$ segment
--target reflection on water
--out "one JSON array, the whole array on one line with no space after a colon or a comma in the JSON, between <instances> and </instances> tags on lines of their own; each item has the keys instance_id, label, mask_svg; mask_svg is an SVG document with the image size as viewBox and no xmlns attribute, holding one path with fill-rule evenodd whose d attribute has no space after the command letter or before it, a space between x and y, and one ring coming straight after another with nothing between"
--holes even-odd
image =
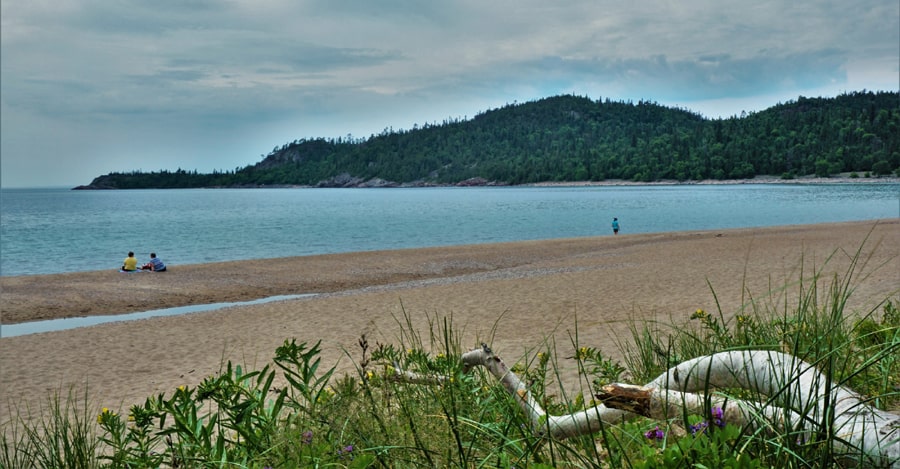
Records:
<instances>
[{"instance_id":1,"label":"reflection on water","mask_svg":"<svg viewBox=\"0 0 900 469\"><path fill-rule=\"evenodd\" d=\"M12 337L38 333L58 331L90 326L113 322L129 321L157 317L178 315L195 312L207 311L230 307L251 305L313 296L316 294L300 294L296 295L280 295L243 302L228 302L185 306L141 312L117 315L92 316L29 322L17 324L0 325L0 337Z\"/></svg>"}]
</instances>

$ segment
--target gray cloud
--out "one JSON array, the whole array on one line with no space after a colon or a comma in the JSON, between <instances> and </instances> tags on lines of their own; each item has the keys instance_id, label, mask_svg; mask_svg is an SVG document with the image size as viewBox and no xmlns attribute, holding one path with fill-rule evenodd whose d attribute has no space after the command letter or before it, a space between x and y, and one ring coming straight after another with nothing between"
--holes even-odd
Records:
<instances>
[{"instance_id":1,"label":"gray cloud","mask_svg":"<svg viewBox=\"0 0 900 469\"><path fill-rule=\"evenodd\" d=\"M4 0L0 17L2 185L79 184L107 171L172 167L206 170L241 166L258 161L258 155L294 138L369 134L452 117L469 116L503 104L565 93L634 100L645 99L684 107L715 116L762 108L799 96L829 95L861 89L896 89L900 63L900 4L874 0L789 2L765 0L747 3L645 1L634 4L577 1L449 2L334 0L202 1L79 0L54 4L21 0ZM56 174L46 168L68 168Z\"/></svg>"},{"instance_id":2,"label":"gray cloud","mask_svg":"<svg viewBox=\"0 0 900 469\"><path fill-rule=\"evenodd\" d=\"M603 82L627 82L643 98L686 100L747 97L776 90L813 89L837 80L843 80L846 74L841 68L846 56L835 49L785 55L767 54L738 59L727 54L711 55L673 60L661 55L653 57L609 60L597 59L571 61L549 56L528 66L533 70L547 69L571 81L573 86L578 82L592 80Z\"/></svg>"}]
</instances>

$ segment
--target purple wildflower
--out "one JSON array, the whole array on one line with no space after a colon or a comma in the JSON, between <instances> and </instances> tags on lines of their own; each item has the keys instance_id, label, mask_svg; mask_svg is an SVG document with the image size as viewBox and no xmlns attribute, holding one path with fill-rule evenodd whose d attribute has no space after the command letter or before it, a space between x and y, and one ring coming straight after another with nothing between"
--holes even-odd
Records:
<instances>
[{"instance_id":1,"label":"purple wildflower","mask_svg":"<svg viewBox=\"0 0 900 469\"><path fill-rule=\"evenodd\" d=\"M354 448L353 445L348 445L338 451L338 454L342 460L345 456L346 455L351 459L349 460L353 460L353 456L352 453Z\"/></svg>"},{"instance_id":2,"label":"purple wildflower","mask_svg":"<svg viewBox=\"0 0 900 469\"><path fill-rule=\"evenodd\" d=\"M304 432L303 431L301 442L304 444L308 445L312 443L313 437L313 432L309 430L308 430Z\"/></svg>"},{"instance_id":3,"label":"purple wildflower","mask_svg":"<svg viewBox=\"0 0 900 469\"><path fill-rule=\"evenodd\" d=\"M645 437L651 440L663 440L665 437L665 432L659 428L659 425L645 433Z\"/></svg>"},{"instance_id":4,"label":"purple wildflower","mask_svg":"<svg viewBox=\"0 0 900 469\"><path fill-rule=\"evenodd\" d=\"M724 414L724 409L720 407L714 407L711 411L712 416L713 420L713 424L721 428L725 427Z\"/></svg>"},{"instance_id":5,"label":"purple wildflower","mask_svg":"<svg viewBox=\"0 0 900 469\"><path fill-rule=\"evenodd\" d=\"M696 436L698 433L702 433L708 426L708 424L705 420L694 425L690 425L689 427L690 433L691 431L692 436Z\"/></svg>"}]
</instances>

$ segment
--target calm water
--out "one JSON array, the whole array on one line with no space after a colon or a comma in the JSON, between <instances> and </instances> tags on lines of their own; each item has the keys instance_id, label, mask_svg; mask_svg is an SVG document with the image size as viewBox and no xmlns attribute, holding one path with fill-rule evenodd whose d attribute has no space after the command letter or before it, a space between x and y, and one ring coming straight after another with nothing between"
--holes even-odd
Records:
<instances>
[{"instance_id":1,"label":"calm water","mask_svg":"<svg viewBox=\"0 0 900 469\"><path fill-rule=\"evenodd\" d=\"M301 294L297 295L280 295L242 302L215 303L192 305L125 314L64 318L27 322L15 324L0 324L0 338L17 336L87 327L114 322L132 321L157 317L173 316L219 309L288 300L304 297L315 296L314 294Z\"/></svg>"},{"instance_id":2,"label":"calm water","mask_svg":"<svg viewBox=\"0 0 900 469\"><path fill-rule=\"evenodd\" d=\"M170 265L341 252L604 235L611 235L610 222L614 216L621 221L621 234L802 224L900 217L900 184L812 185L750 185L586 187L548 188L523 187L485 188L182 190L74 191L62 189L0 189L0 275L9 276L118 268L129 249L144 263L152 250Z\"/></svg>"}]
</instances>

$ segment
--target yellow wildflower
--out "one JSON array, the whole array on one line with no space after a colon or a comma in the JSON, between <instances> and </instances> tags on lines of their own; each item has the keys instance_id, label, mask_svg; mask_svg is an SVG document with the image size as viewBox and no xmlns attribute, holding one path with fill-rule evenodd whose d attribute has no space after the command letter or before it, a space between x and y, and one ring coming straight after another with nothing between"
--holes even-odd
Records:
<instances>
[{"instance_id":1,"label":"yellow wildflower","mask_svg":"<svg viewBox=\"0 0 900 469\"><path fill-rule=\"evenodd\" d=\"M118 414L116 414L110 411L107 407L103 407L100 413L97 417L97 422L98 424L102 424L106 422L108 418L114 417Z\"/></svg>"}]
</instances>

